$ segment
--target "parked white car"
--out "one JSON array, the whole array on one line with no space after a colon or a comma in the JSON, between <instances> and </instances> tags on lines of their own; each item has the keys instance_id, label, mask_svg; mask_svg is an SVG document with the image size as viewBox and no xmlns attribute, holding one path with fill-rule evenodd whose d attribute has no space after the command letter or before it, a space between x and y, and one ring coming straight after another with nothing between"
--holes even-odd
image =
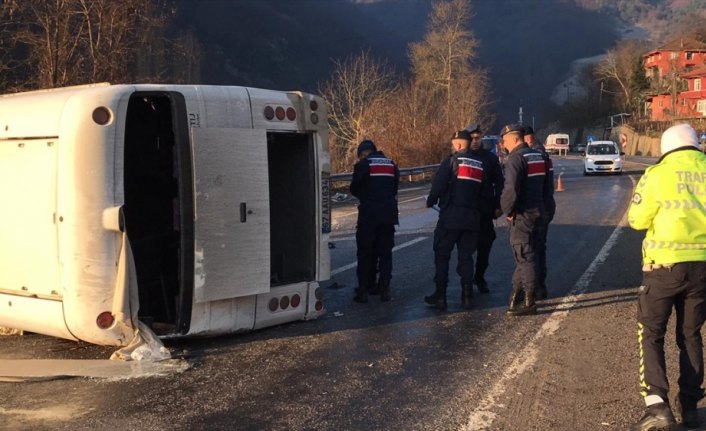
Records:
<instances>
[{"instance_id":1,"label":"parked white car","mask_svg":"<svg viewBox=\"0 0 706 431\"><path fill-rule=\"evenodd\" d=\"M622 173L623 162L622 157L624 154L616 143L612 141L595 141L587 143L584 158L584 175L589 175L597 173L610 173L618 175Z\"/></svg>"}]
</instances>

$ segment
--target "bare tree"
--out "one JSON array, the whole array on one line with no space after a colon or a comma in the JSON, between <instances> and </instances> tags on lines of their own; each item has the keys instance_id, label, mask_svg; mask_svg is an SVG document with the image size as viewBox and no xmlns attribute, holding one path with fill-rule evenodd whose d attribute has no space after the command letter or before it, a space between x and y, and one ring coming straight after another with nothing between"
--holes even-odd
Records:
<instances>
[{"instance_id":1,"label":"bare tree","mask_svg":"<svg viewBox=\"0 0 706 431\"><path fill-rule=\"evenodd\" d=\"M605 58L596 66L595 72L598 79L609 87L602 90L603 92L615 94L619 103L621 109L626 110L634 109L633 102L636 98L634 92L637 87L632 82L637 78L634 73L634 68L636 61L641 61L642 55L645 51L644 46L641 42L635 41L627 41L620 44L614 48L607 51Z\"/></svg>"},{"instance_id":2,"label":"bare tree","mask_svg":"<svg viewBox=\"0 0 706 431\"><path fill-rule=\"evenodd\" d=\"M334 61L334 70L331 78L320 87L319 92L326 101L329 114L329 120L334 138L332 141L337 170L343 170L350 167L355 160L355 149L359 141L365 138L372 138L375 123L371 119L370 113L375 111L375 107L389 101L393 96L397 86L393 72L384 62L380 62L372 58L368 52L362 52L356 56L350 57L343 61Z\"/></svg>"},{"instance_id":3,"label":"bare tree","mask_svg":"<svg viewBox=\"0 0 706 431\"><path fill-rule=\"evenodd\" d=\"M453 115L452 111L461 111L455 104L455 99L461 95L460 91L477 90L484 94L486 87L483 83L485 79L476 75L482 75L482 71L472 71L471 62L475 58L478 42L469 28L471 9L469 0L447 0L434 2L430 13L426 35L422 42L410 44L410 55L413 75L420 89L429 91L434 95L429 98L440 97L445 105L443 111L447 127L460 127L462 123L466 123L471 113ZM483 84L477 88L473 87L473 83ZM466 117L462 121L458 117Z\"/></svg>"},{"instance_id":4,"label":"bare tree","mask_svg":"<svg viewBox=\"0 0 706 431\"><path fill-rule=\"evenodd\" d=\"M25 75L32 77L27 87L47 88L84 83L107 81L116 83L133 81L136 76L136 65L151 45L162 37L172 9L166 1L138 0L23 0L5 2L13 31L12 38L27 53Z\"/></svg>"}]
</instances>

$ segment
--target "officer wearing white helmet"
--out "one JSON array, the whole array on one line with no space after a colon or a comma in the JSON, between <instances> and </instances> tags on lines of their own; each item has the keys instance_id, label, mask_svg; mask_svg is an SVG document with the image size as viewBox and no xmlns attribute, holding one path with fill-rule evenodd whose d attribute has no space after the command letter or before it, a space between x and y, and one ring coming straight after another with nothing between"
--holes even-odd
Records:
<instances>
[{"instance_id":1,"label":"officer wearing white helmet","mask_svg":"<svg viewBox=\"0 0 706 431\"><path fill-rule=\"evenodd\" d=\"M699 427L697 403L705 395L702 387L704 376L703 353L701 330L706 318L706 210L703 205L706 198L706 156L699 149L696 133L691 126L683 124L668 128L661 137L662 156L655 166L648 167L636 187L628 214L628 222L636 230L647 230L642 246L643 282L639 290L637 311L641 394L647 407L644 416L633 426L632 430L671 429L677 424L668 401L669 384L667 378L664 348L664 339L672 309L676 312L676 341L679 348L679 387L677 401L684 425L689 428Z\"/></svg>"}]
</instances>

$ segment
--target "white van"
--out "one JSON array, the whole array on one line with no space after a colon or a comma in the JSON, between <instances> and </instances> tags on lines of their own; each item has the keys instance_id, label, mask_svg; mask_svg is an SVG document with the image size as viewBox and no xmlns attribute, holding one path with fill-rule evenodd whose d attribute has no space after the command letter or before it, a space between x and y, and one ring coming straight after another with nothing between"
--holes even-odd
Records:
<instances>
[{"instance_id":1,"label":"white van","mask_svg":"<svg viewBox=\"0 0 706 431\"><path fill-rule=\"evenodd\" d=\"M6 203L0 210L0 326L104 345L126 346L136 334L139 322L161 336L233 333L321 315L324 311L320 282L329 278L330 187L327 115L323 99L310 94L230 86L97 84L0 96L0 200Z\"/></svg>"},{"instance_id":2,"label":"white van","mask_svg":"<svg viewBox=\"0 0 706 431\"><path fill-rule=\"evenodd\" d=\"M568 154L569 148L569 134L552 134L548 135L544 145L547 152L552 153L556 153L560 155L563 153L564 155Z\"/></svg>"},{"instance_id":3,"label":"white van","mask_svg":"<svg viewBox=\"0 0 706 431\"><path fill-rule=\"evenodd\" d=\"M584 157L584 175L590 175L600 173L609 173L619 175L622 173L622 156L624 154L616 143L612 141L592 141L587 144Z\"/></svg>"}]
</instances>

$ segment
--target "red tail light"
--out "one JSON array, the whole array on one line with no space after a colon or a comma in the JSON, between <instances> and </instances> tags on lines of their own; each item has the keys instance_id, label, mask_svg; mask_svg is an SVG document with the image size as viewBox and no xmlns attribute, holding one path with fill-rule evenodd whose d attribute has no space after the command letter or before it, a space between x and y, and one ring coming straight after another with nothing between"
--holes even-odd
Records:
<instances>
[{"instance_id":1,"label":"red tail light","mask_svg":"<svg viewBox=\"0 0 706 431\"><path fill-rule=\"evenodd\" d=\"M323 303L322 301L318 301L315 303L315 307L316 311L321 311L323 308Z\"/></svg>"},{"instance_id":2,"label":"red tail light","mask_svg":"<svg viewBox=\"0 0 706 431\"><path fill-rule=\"evenodd\" d=\"M266 106L263 113L265 117L267 120L271 120L273 119L275 114L274 109L270 106Z\"/></svg>"},{"instance_id":3,"label":"red tail light","mask_svg":"<svg viewBox=\"0 0 706 431\"><path fill-rule=\"evenodd\" d=\"M99 125L105 125L109 123L111 119L111 113L107 108L103 107L99 107L94 110L92 114L92 117L95 123Z\"/></svg>"},{"instance_id":4,"label":"red tail light","mask_svg":"<svg viewBox=\"0 0 706 431\"><path fill-rule=\"evenodd\" d=\"M96 322L97 326L102 329L107 329L111 327L113 325L114 321L114 317L111 312L107 311L100 313L97 317Z\"/></svg>"},{"instance_id":5,"label":"red tail light","mask_svg":"<svg viewBox=\"0 0 706 431\"><path fill-rule=\"evenodd\" d=\"M283 309L283 310L288 308L290 303L289 297L285 296L284 296L280 299L279 304L281 309Z\"/></svg>"},{"instance_id":6,"label":"red tail light","mask_svg":"<svg viewBox=\"0 0 706 431\"><path fill-rule=\"evenodd\" d=\"M301 301L301 299L300 295L296 294L292 296L291 301L291 306L294 308L298 307Z\"/></svg>"},{"instance_id":7,"label":"red tail light","mask_svg":"<svg viewBox=\"0 0 706 431\"><path fill-rule=\"evenodd\" d=\"M268 306L269 310L273 312L277 310L279 306L279 300L276 298L271 298L269 301Z\"/></svg>"},{"instance_id":8,"label":"red tail light","mask_svg":"<svg viewBox=\"0 0 706 431\"><path fill-rule=\"evenodd\" d=\"M286 111L286 116L288 120L293 121L296 119L296 112L294 108L289 107Z\"/></svg>"}]
</instances>

